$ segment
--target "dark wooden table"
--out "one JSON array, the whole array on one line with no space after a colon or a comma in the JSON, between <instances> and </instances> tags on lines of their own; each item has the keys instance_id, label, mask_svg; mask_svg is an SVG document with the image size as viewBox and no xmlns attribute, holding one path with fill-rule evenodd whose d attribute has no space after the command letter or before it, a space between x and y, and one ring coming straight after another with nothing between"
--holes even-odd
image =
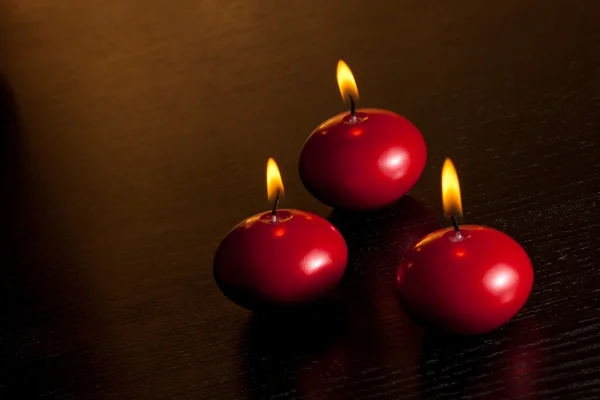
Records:
<instances>
[{"instance_id":1,"label":"dark wooden table","mask_svg":"<svg viewBox=\"0 0 600 400\"><path fill-rule=\"evenodd\" d=\"M1 287L1 391L4 399L486 399L526 398L586 400L600 398L600 274L599 270L600 202L600 4L596 1L450 1L152 0L0 0L0 41L3 241ZM443 225L438 172L447 155L455 160L461 179L466 221L493 226L515 237L531 255L537 278L532 296L520 314L504 328L485 336L459 339L423 331L399 310L392 285L395 267L403 252L424 234ZM223 298L212 278L212 258L217 245L233 224L266 208L263 167L268 156L277 158L286 184L286 206L306 209L330 218L344 234L351 250L348 271L330 306L296 320L259 318ZM361 93L361 105L388 108L409 117L422 131L429 146L429 162L411 196L384 210L366 214L332 212L304 191L296 171L301 146L314 126L343 109L334 78L335 63L342 56L353 68Z\"/></svg>"}]
</instances>

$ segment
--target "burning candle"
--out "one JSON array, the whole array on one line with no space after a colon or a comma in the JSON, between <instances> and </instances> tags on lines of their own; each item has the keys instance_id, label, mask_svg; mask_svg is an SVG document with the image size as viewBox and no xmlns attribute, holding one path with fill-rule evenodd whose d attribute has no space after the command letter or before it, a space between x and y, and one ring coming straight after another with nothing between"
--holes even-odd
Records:
<instances>
[{"instance_id":1,"label":"burning candle","mask_svg":"<svg viewBox=\"0 0 600 400\"><path fill-rule=\"evenodd\" d=\"M270 158L267 164L267 190L269 200L274 202L272 210L257 214L245 220L233 228L221 243L214 257L213 270L215 281L225 295L240 306L251 309L298 305L316 300L335 287L342 277L347 263L348 253L345 241L337 229L326 220L312 213L291 209L279 209L279 201L284 192L284 188L279 170L274 160Z\"/></svg>"},{"instance_id":2,"label":"burning candle","mask_svg":"<svg viewBox=\"0 0 600 400\"><path fill-rule=\"evenodd\" d=\"M379 109L355 109L355 103L359 98L358 91L352 72L344 62L339 60L337 70L337 80L342 98L350 103L350 111L341 113L329 119L320 125L313 131L302 149L299 164L299 172L303 183L309 192L320 201L330 206L353 210L363 210L376 209L394 203L409 191L419 179L426 162L426 147L422 135L412 123L403 117L390 111Z\"/></svg>"},{"instance_id":3,"label":"burning candle","mask_svg":"<svg viewBox=\"0 0 600 400\"><path fill-rule=\"evenodd\" d=\"M451 161L447 158L442 169L442 191L444 210L453 222L453 227L438 230L423 238L406 253L398 268L396 282L400 303L408 315L428 326L456 334L477 334L489 332L501 326L518 313L527 300L533 286L533 271L531 262L523 248L513 239L500 231L487 227L475 225L458 225L455 217L463 215L458 177Z\"/></svg>"}]
</instances>

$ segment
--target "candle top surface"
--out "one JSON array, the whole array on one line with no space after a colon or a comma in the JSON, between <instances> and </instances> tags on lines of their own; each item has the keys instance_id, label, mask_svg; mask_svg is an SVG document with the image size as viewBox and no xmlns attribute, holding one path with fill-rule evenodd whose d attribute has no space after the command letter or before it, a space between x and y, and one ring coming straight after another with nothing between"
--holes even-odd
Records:
<instances>
[{"instance_id":1,"label":"candle top surface","mask_svg":"<svg viewBox=\"0 0 600 400\"><path fill-rule=\"evenodd\" d=\"M408 122L406 118L392 111L378 108L360 108L356 110L357 122L351 122L352 114L348 111L341 112L328 119L315 129L315 133L319 133L323 135L327 134L329 129L340 127L344 127L348 129L354 127L358 127L367 128L368 126L375 127L379 127L384 126L394 120L398 119L402 119Z\"/></svg>"},{"instance_id":2,"label":"candle top surface","mask_svg":"<svg viewBox=\"0 0 600 400\"><path fill-rule=\"evenodd\" d=\"M414 245L415 249L420 249L424 250L430 246L434 246L438 244L447 242L450 244L454 243L458 245L465 244L470 244L470 242L475 242L479 245L487 242L485 241L502 239L505 237L512 241L513 239L506 234L496 229L487 226L469 224L459 225L461 240L456 240L456 230L452 227L448 227L442 228L431 233L422 238L419 242Z\"/></svg>"}]
</instances>

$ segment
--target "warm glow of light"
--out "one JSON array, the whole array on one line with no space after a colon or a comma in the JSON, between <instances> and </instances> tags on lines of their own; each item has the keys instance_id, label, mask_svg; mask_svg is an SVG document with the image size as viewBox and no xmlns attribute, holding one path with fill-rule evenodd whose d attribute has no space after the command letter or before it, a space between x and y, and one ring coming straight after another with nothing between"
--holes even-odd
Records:
<instances>
[{"instance_id":1,"label":"warm glow of light","mask_svg":"<svg viewBox=\"0 0 600 400\"><path fill-rule=\"evenodd\" d=\"M279 228L274 231L274 235L277 237L281 237L285 235L286 231L285 228Z\"/></svg>"},{"instance_id":2,"label":"warm glow of light","mask_svg":"<svg viewBox=\"0 0 600 400\"><path fill-rule=\"evenodd\" d=\"M351 95L355 102L359 97L357 86L353 75L349 67L343 60L339 60L337 67L337 80L340 92L343 99L346 102L350 101L350 97Z\"/></svg>"},{"instance_id":3,"label":"warm glow of light","mask_svg":"<svg viewBox=\"0 0 600 400\"><path fill-rule=\"evenodd\" d=\"M455 253L456 257L463 258L466 254L465 250L460 248L456 248L458 249L455 249Z\"/></svg>"},{"instance_id":4,"label":"warm glow of light","mask_svg":"<svg viewBox=\"0 0 600 400\"><path fill-rule=\"evenodd\" d=\"M267 192L269 201L274 201L278 194L282 197L284 193L284 189L279 169L274 159L269 157L267 164L266 172L267 188Z\"/></svg>"},{"instance_id":5,"label":"warm glow of light","mask_svg":"<svg viewBox=\"0 0 600 400\"><path fill-rule=\"evenodd\" d=\"M447 215L462 216L462 206L459 182L456 170L451 160L447 158L444 163L442 170L442 194L444 211Z\"/></svg>"}]
</instances>

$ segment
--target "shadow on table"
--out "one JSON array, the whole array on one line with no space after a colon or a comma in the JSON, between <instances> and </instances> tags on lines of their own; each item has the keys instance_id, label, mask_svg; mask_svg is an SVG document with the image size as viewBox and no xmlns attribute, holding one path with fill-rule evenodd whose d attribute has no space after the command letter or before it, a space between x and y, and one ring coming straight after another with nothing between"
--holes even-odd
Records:
<instances>
[{"instance_id":1,"label":"shadow on table","mask_svg":"<svg viewBox=\"0 0 600 400\"><path fill-rule=\"evenodd\" d=\"M40 175L27 155L24 129L15 94L6 79L0 73L0 146L2 195L0 201L2 216L2 262L0 266L0 352L4 355L0 364L0 398L36 398L50 394L68 397L87 392L101 380L106 383L110 373L100 378L96 364L111 365L112 360L104 360L90 340L99 332L90 309L91 302L85 274L72 259L71 249L55 237L62 237L62 227L47 223L47 214L53 211L44 201L43 195L47 193L34 183Z\"/></svg>"},{"instance_id":2,"label":"shadow on table","mask_svg":"<svg viewBox=\"0 0 600 400\"><path fill-rule=\"evenodd\" d=\"M1 241L1 249L3 261L0 268L0 337L4 337L0 344L0 351L4 356L0 365L0 398L4 394L9 397L15 394L13 385L18 373L15 369L16 363L15 355L16 339L14 333L17 310L17 291L16 287L18 258L15 249L19 244L15 234L16 222L13 210L19 199L16 188L21 180L18 171L21 148L19 144L21 123L13 90L5 78L0 73L0 181L2 196L0 196L0 211L2 215L2 223L0 227Z\"/></svg>"},{"instance_id":3,"label":"shadow on table","mask_svg":"<svg viewBox=\"0 0 600 400\"><path fill-rule=\"evenodd\" d=\"M6 176L7 172L6 168L10 162L14 161L16 154L15 150L18 150L18 142L21 123L15 99L14 92L4 77L0 73L0 142L2 158L2 165L3 167L2 176Z\"/></svg>"},{"instance_id":4,"label":"shadow on table","mask_svg":"<svg viewBox=\"0 0 600 400\"><path fill-rule=\"evenodd\" d=\"M2 223L0 229L2 236L2 245L3 262L0 271L2 275L0 282L6 285L11 276L7 274L14 257L14 251L15 239L12 231L15 221L12 211L13 207L19 200L15 188L21 182L18 165L22 149L19 145L21 122L17 107L13 90L4 77L0 73L0 175L0 183L1 187L0 206L2 214ZM9 309L0 316L0 318L5 318L13 310ZM3 290L1 296L8 296L7 292ZM2 302L3 306L8 303Z\"/></svg>"},{"instance_id":5,"label":"shadow on table","mask_svg":"<svg viewBox=\"0 0 600 400\"><path fill-rule=\"evenodd\" d=\"M304 387L307 382L303 373L312 361L326 357L328 352L348 333L347 316L342 303L333 299L328 299L305 309L287 313L283 312L263 314L253 314L246 332L244 352L248 354L246 366L248 399L264 399L279 394L296 395L310 392L310 387Z\"/></svg>"},{"instance_id":6,"label":"shadow on table","mask_svg":"<svg viewBox=\"0 0 600 400\"><path fill-rule=\"evenodd\" d=\"M385 269L385 272L395 272L395 268L405 252L421 238L432 231L440 227L437 216L422 203L409 196L408 194L392 205L376 211L357 211L333 210L327 219L336 226L345 238L348 245L351 260L347 271L348 275L360 269L372 268ZM353 263L353 258L361 261ZM368 256L369 260L363 260Z\"/></svg>"},{"instance_id":7,"label":"shadow on table","mask_svg":"<svg viewBox=\"0 0 600 400\"><path fill-rule=\"evenodd\" d=\"M334 210L328 218L342 232L348 243L350 259L346 276L341 288L345 292L348 306L352 311L350 320L353 331L350 340L351 357L354 361L348 369L346 378L353 383L352 393L362 397L381 396L391 388L401 390L382 398L397 398L397 394L414 395L417 388L414 384L414 367L419 361L419 351L424 331L408 317L399 306L395 288L395 278L398 265L406 251L424 236L439 227L439 217L422 203L409 196L405 196L392 206L372 212L354 212Z\"/></svg>"},{"instance_id":8,"label":"shadow on table","mask_svg":"<svg viewBox=\"0 0 600 400\"><path fill-rule=\"evenodd\" d=\"M244 351L248 357L246 365L248 399L269 398L273 396L318 398L324 396L323 390L327 390L326 398L349 399L376 393L371 378L376 377L380 384L404 379L411 383L414 377L411 372L382 376L382 367L392 364L408 368L418 364L422 330L408 319L400 309L395 295L394 280L397 265L405 250L434 228L435 220L422 204L407 196L392 206L378 211L366 213L334 211L329 218L345 237L349 247L349 261L347 271L338 288L329 301L315 306L301 315L254 315L247 332ZM419 389L413 384L412 390Z\"/></svg>"}]
</instances>

